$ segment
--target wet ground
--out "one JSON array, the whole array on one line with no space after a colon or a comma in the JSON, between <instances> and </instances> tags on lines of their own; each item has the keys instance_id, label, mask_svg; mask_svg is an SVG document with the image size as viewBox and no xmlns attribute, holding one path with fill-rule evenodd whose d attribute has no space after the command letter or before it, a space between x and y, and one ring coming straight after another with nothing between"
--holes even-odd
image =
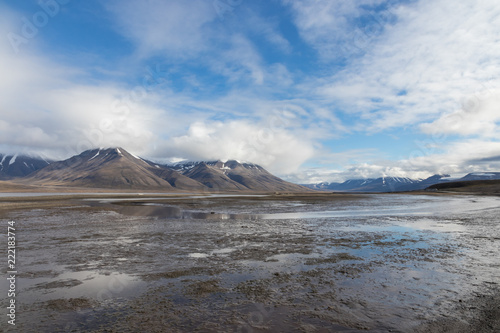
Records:
<instances>
[{"instance_id":1,"label":"wet ground","mask_svg":"<svg viewBox=\"0 0 500 333\"><path fill-rule=\"evenodd\" d=\"M64 207L4 211L0 217L4 226L10 219L17 222L17 332L357 332L498 332L500 328L500 299L497 287L500 282L500 197L406 195L384 195L332 196L216 196L173 198L142 197L123 199L86 198L64 203ZM0 301L6 305L7 282L0 281ZM0 331L10 331L3 313ZM6 248L6 233L0 235L1 247Z\"/></svg>"}]
</instances>

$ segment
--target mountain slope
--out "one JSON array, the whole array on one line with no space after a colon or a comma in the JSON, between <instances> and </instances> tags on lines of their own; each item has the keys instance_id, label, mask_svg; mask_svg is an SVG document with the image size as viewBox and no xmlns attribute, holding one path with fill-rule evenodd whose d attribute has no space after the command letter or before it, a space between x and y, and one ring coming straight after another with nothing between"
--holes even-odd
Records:
<instances>
[{"instance_id":1,"label":"mountain slope","mask_svg":"<svg viewBox=\"0 0 500 333\"><path fill-rule=\"evenodd\" d=\"M111 148L109 149L97 149L89 150L64 161L53 163L23 179L22 180L23 184L27 182L38 185L56 185L122 189L133 188L160 188L164 190L171 190L174 188L168 181L157 176L153 171L154 167L149 163L135 156L120 148Z\"/></svg>"},{"instance_id":2,"label":"mountain slope","mask_svg":"<svg viewBox=\"0 0 500 333\"><path fill-rule=\"evenodd\" d=\"M48 165L50 163L41 158L32 157L21 155L6 155L0 154L0 180L7 180L12 179L18 177L23 177L28 175Z\"/></svg>"},{"instance_id":3,"label":"mountain slope","mask_svg":"<svg viewBox=\"0 0 500 333\"><path fill-rule=\"evenodd\" d=\"M200 163L185 173L183 174L190 178L198 181L206 186L211 189L218 191L234 191L249 190L249 188L239 183L232 180L223 172L220 171L216 165L209 165L205 163Z\"/></svg>"},{"instance_id":4,"label":"mountain slope","mask_svg":"<svg viewBox=\"0 0 500 333\"><path fill-rule=\"evenodd\" d=\"M228 168L226 174L230 179L239 183L251 189L256 188L267 191L305 191L307 189L299 185L284 181L280 178L273 175L259 165L248 163L240 163L231 159L223 165L223 168Z\"/></svg>"},{"instance_id":5,"label":"mountain slope","mask_svg":"<svg viewBox=\"0 0 500 333\"><path fill-rule=\"evenodd\" d=\"M169 165L168 167L174 169L214 190L225 191L243 191L247 190L258 191L278 191L301 192L311 191L303 186L287 182L273 175L260 166L252 163L241 163L234 160L230 160L226 162L219 161L203 162L192 162Z\"/></svg>"},{"instance_id":6,"label":"mountain slope","mask_svg":"<svg viewBox=\"0 0 500 333\"><path fill-rule=\"evenodd\" d=\"M162 179L167 181L171 186L178 189L198 191L203 190L206 188L203 184L180 173L174 170L161 166L154 164L150 170L158 177ZM146 162L150 163L149 161Z\"/></svg>"}]
</instances>

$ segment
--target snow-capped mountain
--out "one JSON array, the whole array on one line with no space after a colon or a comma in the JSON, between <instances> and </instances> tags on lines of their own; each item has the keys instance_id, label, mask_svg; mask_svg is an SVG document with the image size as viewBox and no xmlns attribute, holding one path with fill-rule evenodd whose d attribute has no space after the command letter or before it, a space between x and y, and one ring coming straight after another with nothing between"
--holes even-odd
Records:
<instances>
[{"instance_id":1,"label":"snow-capped mountain","mask_svg":"<svg viewBox=\"0 0 500 333\"><path fill-rule=\"evenodd\" d=\"M414 180L409 178L395 177L380 177L382 178L370 179L366 179L348 180L345 182L334 187L334 190L339 191L351 191L374 192L391 192L398 191L398 188L402 186L412 185L417 183L421 180Z\"/></svg>"},{"instance_id":2,"label":"snow-capped mountain","mask_svg":"<svg viewBox=\"0 0 500 333\"><path fill-rule=\"evenodd\" d=\"M460 181L464 181L481 180L495 180L500 179L500 172L479 172L475 173L470 173L458 180Z\"/></svg>"},{"instance_id":3,"label":"snow-capped mountain","mask_svg":"<svg viewBox=\"0 0 500 333\"><path fill-rule=\"evenodd\" d=\"M272 175L263 168L255 164L232 161L194 162L190 164L163 165L155 163L131 154L122 148L109 148L88 150L63 161L52 163L26 177L19 178L14 181L23 184L46 186L68 186L102 188L131 189L150 189L164 191L188 191L192 192L207 191L279 191L304 192L310 190L302 186L290 183Z\"/></svg>"},{"instance_id":4,"label":"snow-capped mountain","mask_svg":"<svg viewBox=\"0 0 500 333\"><path fill-rule=\"evenodd\" d=\"M132 154L121 148L110 148L106 149L99 149L87 150L64 161L54 162L42 169L18 181L37 185L70 186L128 189L145 189L149 188L171 190L175 188L169 181L170 176L187 187L202 189L203 185L185 177L174 171L166 169Z\"/></svg>"},{"instance_id":5,"label":"snow-capped mountain","mask_svg":"<svg viewBox=\"0 0 500 333\"><path fill-rule=\"evenodd\" d=\"M211 189L238 190L246 190L250 189L264 191L289 191L300 192L309 191L305 187L287 182L273 175L259 165L251 163L242 163L235 160L230 160L225 162L219 161L189 162L178 163L165 166L177 171L190 178L198 181Z\"/></svg>"},{"instance_id":6,"label":"snow-capped mountain","mask_svg":"<svg viewBox=\"0 0 500 333\"><path fill-rule=\"evenodd\" d=\"M235 160L229 160L225 162L218 160L212 160L210 161L186 161L164 165L172 169L183 173L187 172L197 166L201 164L205 164L208 166L219 168L219 169L224 171L231 170L234 166L238 164L248 169L260 169L265 170L257 164L242 162Z\"/></svg>"},{"instance_id":7,"label":"snow-capped mountain","mask_svg":"<svg viewBox=\"0 0 500 333\"><path fill-rule=\"evenodd\" d=\"M4 180L11 179L18 177L26 176L50 164L50 162L38 157L32 157L24 155L6 155L0 154L0 179Z\"/></svg>"},{"instance_id":8,"label":"snow-capped mountain","mask_svg":"<svg viewBox=\"0 0 500 333\"><path fill-rule=\"evenodd\" d=\"M321 183L311 184L304 184L302 185L312 189L322 191L328 191L341 184L342 183L335 182L329 183L331 182L319 182Z\"/></svg>"},{"instance_id":9,"label":"snow-capped mountain","mask_svg":"<svg viewBox=\"0 0 500 333\"><path fill-rule=\"evenodd\" d=\"M387 177L373 178L348 180L342 183L324 183L304 185L310 188L326 191L360 192L389 192L408 191L421 190L437 183L447 181L448 175L435 175L426 179L413 179L405 177Z\"/></svg>"}]
</instances>

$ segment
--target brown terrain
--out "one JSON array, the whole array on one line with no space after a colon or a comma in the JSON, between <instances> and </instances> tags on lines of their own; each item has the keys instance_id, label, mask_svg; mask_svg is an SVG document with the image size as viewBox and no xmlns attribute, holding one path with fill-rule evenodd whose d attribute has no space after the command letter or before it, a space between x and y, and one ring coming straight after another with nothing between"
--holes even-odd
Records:
<instances>
[{"instance_id":1,"label":"brown terrain","mask_svg":"<svg viewBox=\"0 0 500 333\"><path fill-rule=\"evenodd\" d=\"M42 192L59 188L64 191L71 187L77 191L84 191L89 188L95 189L122 190L137 190L155 192L230 192L234 191L253 192L271 192L276 191L299 192L313 192L311 190L299 185L293 184L274 176L258 165L229 161L225 163L220 161L212 162L200 162L190 169L177 171L168 166L160 165L133 155L121 148L111 148L89 150L63 161L52 163L24 177L10 179L8 183L0 183L0 191L15 191L40 189Z\"/></svg>"}]
</instances>

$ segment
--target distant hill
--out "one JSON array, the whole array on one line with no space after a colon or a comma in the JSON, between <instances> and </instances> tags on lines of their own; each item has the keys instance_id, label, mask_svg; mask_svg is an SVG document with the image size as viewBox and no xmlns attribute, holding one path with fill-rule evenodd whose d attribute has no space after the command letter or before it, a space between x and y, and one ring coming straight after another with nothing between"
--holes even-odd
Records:
<instances>
[{"instance_id":1,"label":"distant hill","mask_svg":"<svg viewBox=\"0 0 500 333\"><path fill-rule=\"evenodd\" d=\"M18 177L23 177L28 175L42 168L47 166L50 162L38 157L33 157L22 155L8 155L0 154L0 180L7 180L12 179Z\"/></svg>"},{"instance_id":2,"label":"distant hill","mask_svg":"<svg viewBox=\"0 0 500 333\"><path fill-rule=\"evenodd\" d=\"M250 163L240 163L236 161L193 162L189 164L161 165L138 157L121 148L110 148L89 150L63 161L54 162L24 177L13 179L17 183L27 185L101 188L118 189L145 189L163 191L190 191L194 192L205 191L213 192L242 191L259 191L266 192L273 191L306 192L311 190L304 187L287 182L271 174L261 167Z\"/></svg>"},{"instance_id":3,"label":"distant hill","mask_svg":"<svg viewBox=\"0 0 500 333\"><path fill-rule=\"evenodd\" d=\"M408 178L398 177L380 177L382 178L371 179L349 180L335 187L335 191L345 191L368 192L392 192L397 191L400 186L415 185L419 181Z\"/></svg>"},{"instance_id":4,"label":"distant hill","mask_svg":"<svg viewBox=\"0 0 500 333\"><path fill-rule=\"evenodd\" d=\"M359 192L399 192L423 190L435 184L446 184L452 181L487 180L500 179L500 172L486 172L484 173L471 173L459 179L453 179L448 175L434 175L426 179L414 179L399 177L386 177L348 180L342 183L330 183L324 182L316 184L303 185L310 188L323 191Z\"/></svg>"},{"instance_id":5,"label":"distant hill","mask_svg":"<svg viewBox=\"0 0 500 333\"><path fill-rule=\"evenodd\" d=\"M450 175L434 175L426 179L413 179L401 177L386 177L348 180L342 183L331 183L325 182L314 184L303 185L316 190L327 191L356 192L398 192L424 190L433 185L438 184L445 186L452 182L495 180L500 179L500 172L478 172L476 173L470 173L461 178L455 179L450 178Z\"/></svg>"},{"instance_id":6,"label":"distant hill","mask_svg":"<svg viewBox=\"0 0 500 333\"><path fill-rule=\"evenodd\" d=\"M450 177L447 175L435 175L427 179L414 179L403 177L382 177L378 178L356 179L348 180L342 183L329 183L323 182L324 183L304 185L310 188L325 191L357 192L389 192L408 191L421 190L426 188L431 185L441 181L447 177Z\"/></svg>"},{"instance_id":7,"label":"distant hill","mask_svg":"<svg viewBox=\"0 0 500 333\"><path fill-rule=\"evenodd\" d=\"M341 184L343 183L333 182L332 183L326 182L320 182L322 183L308 184L302 184L302 186L304 186L314 190L323 191L329 191L333 190Z\"/></svg>"},{"instance_id":8,"label":"distant hill","mask_svg":"<svg viewBox=\"0 0 500 333\"><path fill-rule=\"evenodd\" d=\"M483 194L491 194L500 195L500 179L492 179L488 180L467 180L437 184L431 186L426 190L444 191L461 192L465 192Z\"/></svg>"},{"instance_id":9,"label":"distant hill","mask_svg":"<svg viewBox=\"0 0 500 333\"><path fill-rule=\"evenodd\" d=\"M500 172L478 172L476 173L470 173L460 179L460 181L464 181L483 180L493 180L500 179Z\"/></svg>"}]
</instances>

